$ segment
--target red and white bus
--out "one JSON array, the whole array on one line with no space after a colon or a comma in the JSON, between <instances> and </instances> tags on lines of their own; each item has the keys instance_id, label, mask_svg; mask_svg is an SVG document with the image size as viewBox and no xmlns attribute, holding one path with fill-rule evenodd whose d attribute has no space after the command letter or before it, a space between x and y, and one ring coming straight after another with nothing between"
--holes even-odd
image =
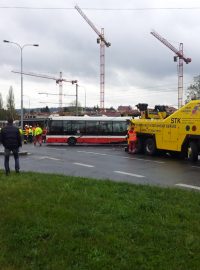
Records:
<instances>
[{"instance_id":1,"label":"red and white bus","mask_svg":"<svg viewBox=\"0 0 200 270\"><path fill-rule=\"evenodd\" d=\"M48 118L47 125L47 129L46 144L67 144L71 146L81 143L92 144L102 144L121 143L126 142L126 138L127 132L128 120L132 117L113 117L101 116L97 117L85 116L54 116Z\"/></svg>"}]
</instances>

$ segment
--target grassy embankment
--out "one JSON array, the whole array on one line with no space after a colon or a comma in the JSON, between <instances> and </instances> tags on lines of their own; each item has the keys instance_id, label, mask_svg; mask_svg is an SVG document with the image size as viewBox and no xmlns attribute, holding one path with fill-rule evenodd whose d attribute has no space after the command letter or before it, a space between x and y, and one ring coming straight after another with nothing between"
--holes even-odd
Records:
<instances>
[{"instance_id":1,"label":"grassy embankment","mask_svg":"<svg viewBox=\"0 0 200 270\"><path fill-rule=\"evenodd\" d=\"M98 270L125 269L130 270L135 269L178 270L182 269L189 270L197 270L200 266L200 193L192 191L162 188L105 181L99 181L88 179L53 175L30 173L12 174L8 177L4 176L3 172L0 173L0 270L6 270L51 269L60 270L77 269Z\"/></svg>"}]
</instances>

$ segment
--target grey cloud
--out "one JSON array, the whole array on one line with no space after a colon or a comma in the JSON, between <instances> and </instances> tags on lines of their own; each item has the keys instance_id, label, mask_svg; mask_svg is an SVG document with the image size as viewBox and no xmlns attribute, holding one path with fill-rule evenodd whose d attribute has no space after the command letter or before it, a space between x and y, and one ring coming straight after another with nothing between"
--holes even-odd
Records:
<instances>
[{"instance_id":1,"label":"grey cloud","mask_svg":"<svg viewBox=\"0 0 200 270\"><path fill-rule=\"evenodd\" d=\"M112 44L110 48L105 48L106 87L120 89L125 85L127 90L135 87L143 90L150 85L173 82L176 88L176 65L173 61L173 53L151 35L150 31L154 29L170 42L177 47L180 41L184 43L184 51L188 57L192 57L192 63L184 67L184 75L188 80L199 73L199 46L198 42L199 20L197 12L182 11L124 11L84 10L85 13L98 29L104 28L106 39ZM25 70L37 73L55 75L62 71L64 76L93 84L95 88L99 89L99 71L100 67L99 58L100 51L99 46L96 42L97 35L76 10L11 10L5 11L0 9L2 22L6 27L0 26L2 39L15 41L21 44L32 43L39 43L39 48L25 48L23 52ZM11 69L19 70L20 64L19 50L13 46L1 43L0 47L1 51L0 62L1 66L0 77L11 79L16 83L16 77L9 73ZM137 7L157 7L162 4L157 1L126 1L116 3L116 1L81 1L77 4L81 7L112 7L116 8ZM10 0L8 4L38 6L53 6L74 7L73 1L58 1L54 3L50 1L28 1L20 1L20 4ZM178 1L169 1L170 5L180 6ZM35 78L29 77L26 82L36 82Z\"/></svg>"}]
</instances>

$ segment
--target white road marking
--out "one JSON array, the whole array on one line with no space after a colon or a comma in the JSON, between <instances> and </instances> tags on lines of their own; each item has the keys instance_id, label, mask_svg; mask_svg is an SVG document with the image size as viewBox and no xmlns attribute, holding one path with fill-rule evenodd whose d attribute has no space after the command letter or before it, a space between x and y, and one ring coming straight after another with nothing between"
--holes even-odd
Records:
<instances>
[{"instance_id":1,"label":"white road marking","mask_svg":"<svg viewBox=\"0 0 200 270\"><path fill-rule=\"evenodd\" d=\"M140 178L144 178L145 176L131 173L120 171L113 171L116 173L127 175Z\"/></svg>"},{"instance_id":2,"label":"white road marking","mask_svg":"<svg viewBox=\"0 0 200 270\"><path fill-rule=\"evenodd\" d=\"M87 167L93 167L95 166L87 164L79 163L73 163L73 164L82 166Z\"/></svg>"},{"instance_id":3,"label":"white road marking","mask_svg":"<svg viewBox=\"0 0 200 270\"><path fill-rule=\"evenodd\" d=\"M151 160L139 158L123 157L121 158L127 159L138 160L146 162L144 161L149 162L157 163L162 164L163 164L166 162L160 161Z\"/></svg>"},{"instance_id":4,"label":"white road marking","mask_svg":"<svg viewBox=\"0 0 200 270\"><path fill-rule=\"evenodd\" d=\"M188 188L200 190L200 187L191 185L184 184L178 183L180 184L176 184L176 186L179 186Z\"/></svg>"},{"instance_id":5,"label":"white road marking","mask_svg":"<svg viewBox=\"0 0 200 270\"><path fill-rule=\"evenodd\" d=\"M36 159L44 159L57 160L62 160L60 159L59 159L51 157L45 156L41 156L43 157L39 157Z\"/></svg>"},{"instance_id":6,"label":"white road marking","mask_svg":"<svg viewBox=\"0 0 200 270\"><path fill-rule=\"evenodd\" d=\"M200 169L200 167L198 166L191 166L194 168Z\"/></svg>"},{"instance_id":7,"label":"white road marking","mask_svg":"<svg viewBox=\"0 0 200 270\"><path fill-rule=\"evenodd\" d=\"M67 151L65 147L64 149L62 148L58 148L52 147L54 148L49 147L48 149L53 150L63 151Z\"/></svg>"},{"instance_id":8,"label":"white road marking","mask_svg":"<svg viewBox=\"0 0 200 270\"><path fill-rule=\"evenodd\" d=\"M90 154L98 155L107 156L111 156L120 157L124 159L128 159L139 160L148 162L152 162L162 164L166 162L161 161L157 161L145 159L139 158L133 158L129 156L130 157L125 157L121 156L123 157L116 155L118 156L109 154L95 152L83 151L78 151L76 152Z\"/></svg>"},{"instance_id":9,"label":"white road marking","mask_svg":"<svg viewBox=\"0 0 200 270\"><path fill-rule=\"evenodd\" d=\"M104 156L109 154L95 152L82 151L78 151L76 152L82 153L91 154L100 155L104 155Z\"/></svg>"}]
</instances>

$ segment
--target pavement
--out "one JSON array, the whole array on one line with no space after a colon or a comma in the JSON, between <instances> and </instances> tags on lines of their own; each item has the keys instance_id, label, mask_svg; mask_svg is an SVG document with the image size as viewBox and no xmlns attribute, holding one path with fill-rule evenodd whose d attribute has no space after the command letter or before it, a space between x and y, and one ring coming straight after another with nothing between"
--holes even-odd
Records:
<instances>
[{"instance_id":1,"label":"pavement","mask_svg":"<svg viewBox=\"0 0 200 270\"><path fill-rule=\"evenodd\" d=\"M22 156L26 155L29 153L26 151L19 151L19 155ZM0 151L0 155L4 155L4 150L1 149ZM12 153L11 151L11 155L14 155Z\"/></svg>"}]
</instances>

